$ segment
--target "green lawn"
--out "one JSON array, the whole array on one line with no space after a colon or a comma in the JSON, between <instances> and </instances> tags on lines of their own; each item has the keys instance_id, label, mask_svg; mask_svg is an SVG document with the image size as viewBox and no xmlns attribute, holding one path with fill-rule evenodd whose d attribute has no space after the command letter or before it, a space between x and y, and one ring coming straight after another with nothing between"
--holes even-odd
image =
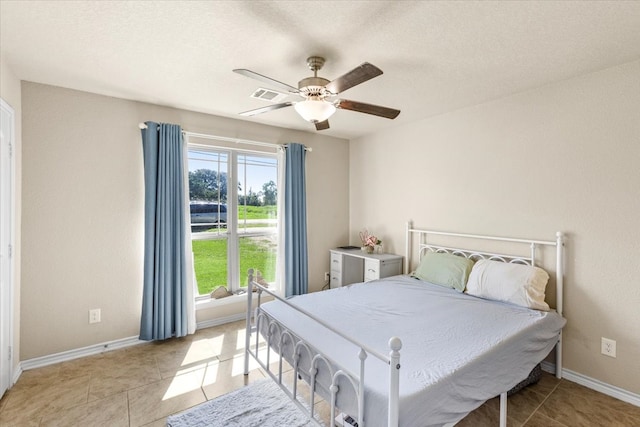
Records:
<instances>
[{"instance_id":1,"label":"green lawn","mask_svg":"<svg viewBox=\"0 0 640 427\"><path fill-rule=\"evenodd\" d=\"M219 286L227 286L227 239L218 239L214 240L192 240L192 247L194 255L194 261L199 294L207 294ZM275 281L275 268L276 246L268 236L240 238L240 270L241 286L247 287L247 269L252 268L260 271L267 281L271 282Z\"/></svg>"},{"instance_id":2,"label":"green lawn","mask_svg":"<svg viewBox=\"0 0 640 427\"><path fill-rule=\"evenodd\" d=\"M276 206L271 205L267 206L238 206L239 218L240 220L247 219L272 219L276 218Z\"/></svg>"}]
</instances>

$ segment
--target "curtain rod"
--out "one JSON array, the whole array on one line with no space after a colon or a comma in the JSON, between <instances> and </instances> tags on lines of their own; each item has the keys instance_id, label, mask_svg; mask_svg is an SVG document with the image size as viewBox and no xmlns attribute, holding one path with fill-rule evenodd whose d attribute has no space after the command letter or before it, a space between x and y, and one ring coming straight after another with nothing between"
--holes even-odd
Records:
<instances>
[{"instance_id":1,"label":"curtain rod","mask_svg":"<svg viewBox=\"0 0 640 427\"><path fill-rule=\"evenodd\" d=\"M242 144L246 144L276 148L286 148L289 144L277 144L258 141L249 140L225 137L207 134L191 132L184 130L181 132L186 136L217 140ZM141 129L147 129L148 127L146 124L141 122L137 125ZM313 148L304 146L305 150L311 152Z\"/></svg>"}]
</instances>

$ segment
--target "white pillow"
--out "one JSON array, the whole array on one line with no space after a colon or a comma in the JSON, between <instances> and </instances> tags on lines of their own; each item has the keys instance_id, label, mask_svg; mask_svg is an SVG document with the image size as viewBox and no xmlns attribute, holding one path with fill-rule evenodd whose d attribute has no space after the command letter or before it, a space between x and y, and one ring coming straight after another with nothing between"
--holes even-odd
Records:
<instances>
[{"instance_id":1,"label":"white pillow","mask_svg":"<svg viewBox=\"0 0 640 427\"><path fill-rule=\"evenodd\" d=\"M483 298L502 301L537 310L549 311L549 307L545 300L545 290L549 277L548 273L541 268L520 264L513 264L490 260L479 260L474 264L468 279L466 290L468 294Z\"/></svg>"}]
</instances>

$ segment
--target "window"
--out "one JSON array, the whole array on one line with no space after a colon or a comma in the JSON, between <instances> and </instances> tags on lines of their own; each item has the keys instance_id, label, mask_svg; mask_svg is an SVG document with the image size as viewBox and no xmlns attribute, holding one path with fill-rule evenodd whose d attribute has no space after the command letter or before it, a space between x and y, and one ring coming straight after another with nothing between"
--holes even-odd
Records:
<instances>
[{"instance_id":1,"label":"window","mask_svg":"<svg viewBox=\"0 0 640 427\"><path fill-rule=\"evenodd\" d=\"M275 155L247 153L241 151L207 148L191 146L189 150L189 182L190 216L195 273L199 296L206 295L222 286L235 293L247 286L247 271L250 267L260 272L260 276L267 282L274 284L277 248L277 159Z\"/></svg>"}]
</instances>

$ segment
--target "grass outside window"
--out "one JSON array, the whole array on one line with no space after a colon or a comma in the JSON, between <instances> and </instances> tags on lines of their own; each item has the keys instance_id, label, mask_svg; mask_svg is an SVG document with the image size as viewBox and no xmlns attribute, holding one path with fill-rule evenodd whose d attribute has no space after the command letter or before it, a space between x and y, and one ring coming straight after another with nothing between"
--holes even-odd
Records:
<instances>
[{"instance_id":1,"label":"grass outside window","mask_svg":"<svg viewBox=\"0 0 640 427\"><path fill-rule=\"evenodd\" d=\"M199 295L207 295L220 286L230 287L227 282L227 239L222 237L210 240L192 240L192 249L194 256L194 264ZM259 236L245 237L239 237L240 287L247 287L247 269L252 268L260 271L265 280L271 283L275 281L275 262L277 251L277 234ZM264 212L268 207L259 207ZM253 219L266 219L262 217Z\"/></svg>"}]
</instances>

